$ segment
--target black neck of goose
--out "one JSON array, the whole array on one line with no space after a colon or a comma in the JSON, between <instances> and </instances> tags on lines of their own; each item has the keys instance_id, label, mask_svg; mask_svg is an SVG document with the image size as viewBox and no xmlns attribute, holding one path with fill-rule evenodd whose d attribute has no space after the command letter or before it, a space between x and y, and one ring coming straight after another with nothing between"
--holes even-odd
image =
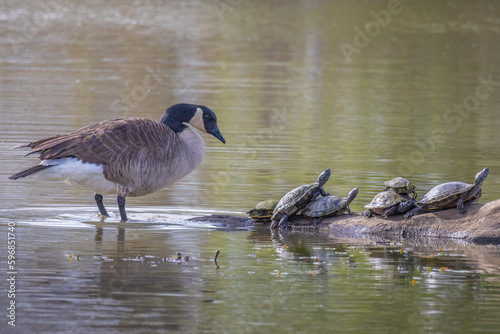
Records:
<instances>
[{"instance_id":1,"label":"black neck of goose","mask_svg":"<svg viewBox=\"0 0 500 334\"><path fill-rule=\"evenodd\" d=\"M182 123L178 118L170 116L171 115L164 114L160 121L162 123L166 125L171 128L174 132L179 133L183 131L187 126Z\"/></svg>"},{"instance_id":2,"label":"black neck of goose","mask_svg":"<svg viewBox=\"0 0 500 334\"><path fill-rule=\"evenodd\" d=\"M160 120L160 122L170 127L174 132L179 133L186 129L188 127L184 123L188 123L194 115L196 111L196 105L182 103L170 107L167 109Z\"/></svg>"}]
</instances>

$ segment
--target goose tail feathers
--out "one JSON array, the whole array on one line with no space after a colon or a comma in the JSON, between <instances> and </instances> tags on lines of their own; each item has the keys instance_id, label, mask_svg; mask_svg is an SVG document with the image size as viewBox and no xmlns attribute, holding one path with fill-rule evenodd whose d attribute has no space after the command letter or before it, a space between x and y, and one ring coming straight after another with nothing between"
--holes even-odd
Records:
<instances>
[{"instance_id":1,"label":"goose tail feathers","mask_svg":"<svg viewBox=\"0 0 500 334\"><path fill-rule=\"evenodd\" d=\"M54 165L37 165L16 173L10 176L9 175L9 179L15 180L21 178L31 175L46 169L53 166Z\"/></svg>"}]
</instances>

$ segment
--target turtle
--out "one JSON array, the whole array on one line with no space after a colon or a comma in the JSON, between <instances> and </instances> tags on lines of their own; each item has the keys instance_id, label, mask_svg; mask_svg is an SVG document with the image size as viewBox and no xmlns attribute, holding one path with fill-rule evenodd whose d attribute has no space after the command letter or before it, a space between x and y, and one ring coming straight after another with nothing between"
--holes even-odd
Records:
<instances>
[{"instance_id":1,"label":"turtle","mask_svg":"<svg viewBox=\"0 0 500 334\"><path fill-rule=\"evenodd\" d=\"M323 187L328 180L331 173L330 169L325 169L318 177L317 181L314 183L300 186L292 190L281 198L273 212L271 228L281 227L285 228L289 226L288 217L294 214L305 207L314 200L321 194L323 196L327 196L330 194L325 193Z\"/></svg>"},{"instance_id":2,"label":"turtle","mask_svg":"<svg viewBox=\"0 0 500 334\"><path fill-rule=\"evenodd\" d=\"M362 212L362 215L369 218L374 214L378 214L386 218L391 215L398 213L403 213L407 212L412 209L415 205L415 201L412 196L406 193L398 193L391 189L378 193L374 198L368 205L365 205L366 210Z\"/></svg>"},{"instance_id":3,"label":"turtle","mask_svg":"<svg viewBox=\"0 0 500 334\"><path fill-rule=\"evenodd\" d=\"M270 221L273 214L273 212L278 202L277 200L273 200L269 199L270 200L265 200L258 203L251 209L246 213L253 219L258 222L263 222Z\"/></svg>"},{"instance_id":4,"label":"turtle","mask_svg":"<svg viewBox=\"0 0 500 334\"><path fill-rule=\"evenodd\" d=\"M349 192L348 196L344 198L337 196L330 195L316 199L312 202L307 205L299 214L307 218L312 218L313 224L317 224L321 222L322 218L329 217L340 215L346 211L350 215L354 214L350 211L349 204L354 200L358 193L358 188L356 187Z\"/></svg>"},{"instance_id":5,"label":"turtle","mask_svg":"<svg viewBox=\"0 0 500 334\"><path fill-rule=\"evenodd\" d=\"M385 191L392 189L395 192L401 194L405 193L412 194L413 199L417 198L416 187L410 182L406 179L401 177L397 177L389 181L384 182L385 186L386 186Z\"/></svg>"},{"instance_id":6,"label":"turtle","mask_svg":"<svg viewBox=\"0 0 500 334\"><path fill-rule=\"evenodd\" d=\"M438 185L431 189L421 200L417 202L417 207L406 213L405 218L409 218L417 214L433 211L437 211L454 207L456 206L458 211L463 214L466 213L465 204L473 204L481 197L481 187L489 172L489 168L485 168L476 174L474 184L469 184L462 182L449 182Z\"/></svg>"}]
</instances>

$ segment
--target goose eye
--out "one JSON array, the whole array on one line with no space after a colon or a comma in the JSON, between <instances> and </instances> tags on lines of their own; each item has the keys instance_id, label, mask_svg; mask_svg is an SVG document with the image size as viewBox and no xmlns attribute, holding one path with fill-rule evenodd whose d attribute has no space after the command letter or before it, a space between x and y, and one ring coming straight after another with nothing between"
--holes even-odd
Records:
<instances>
[{"instance_id":1,"label":"goose eye","mask_svg":"<svg viewBox=\"0 0 500 334\"><path fill-rule=\"evenodd\" d=\"M206 114L204 116L205 120L210 120L211 119L210 115Z\"/></svg>"}]
</instances>

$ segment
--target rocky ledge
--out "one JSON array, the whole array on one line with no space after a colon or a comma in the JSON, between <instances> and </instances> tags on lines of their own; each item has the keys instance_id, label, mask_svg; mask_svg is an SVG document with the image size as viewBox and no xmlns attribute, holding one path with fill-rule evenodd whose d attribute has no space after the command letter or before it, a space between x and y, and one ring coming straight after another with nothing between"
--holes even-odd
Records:
<instances>
[{"instance_id":1,"label":"rocky ledge","mask_svg":"<svg viewBox=\"0 0 500 334\"><path fill-rule=\"evenodd\" d=\"M466 214L461 214L454 208L441 211L417 215L405 221L402 215L385 218L378 216L367 218L359 214L349 215L345 214L336 217L326 218L315 228L327 233L333 238L347 237L352 238L362 238L372 236L391 237L424 237L453 238L465 240L477 243L492 243L500 242L500 199L490 202L468 206ZM214 215L210 216L192 218L192 220L209 222L219 227L232 229L237 228L248 228L253 226L253 221L247 217L228 215ZM295 229L313 228L311 220L295 216L290 219Z\"/></svg>"},{"instance_id":2,"label":"rocky ledge","mask_svg":"<svg viewBox=\"0 0 500 334\"><path fill-rule=\"evenodd\" d=\"M459 238L478 243L500 242L500 199L490 202L468 206L466 214L460 214L455 208L418 215L406 220L401 215L384 218L377 216L367 218L359 214L338 216L324 219L318 226L321 231L328 232L331 237L366 237L372 235L384 236L421 237ZM294 226L303 228L311 224L310 220L298 217L293 220Z\"/></svg>"}]
</instances>

